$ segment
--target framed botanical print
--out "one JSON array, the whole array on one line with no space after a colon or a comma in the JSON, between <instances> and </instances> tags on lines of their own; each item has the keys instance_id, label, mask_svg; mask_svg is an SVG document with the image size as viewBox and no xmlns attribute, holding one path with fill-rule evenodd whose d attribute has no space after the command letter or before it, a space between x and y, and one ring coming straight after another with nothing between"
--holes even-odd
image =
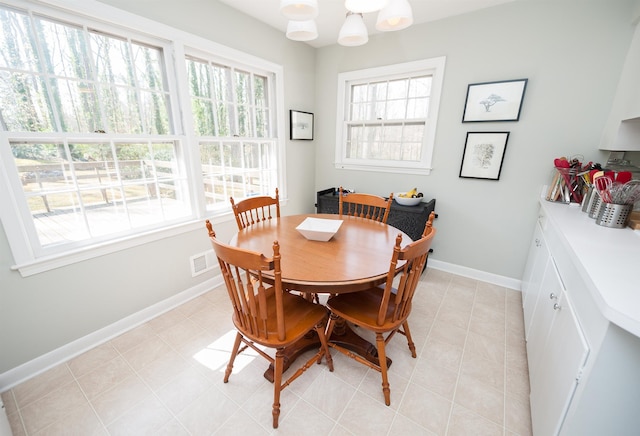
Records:
<instances>
[{"instance_id":1,"label":"framed botanical print","mask_svg":"<svg viewBox=\"0 0 640 436\"><path fill-rule=\"evenodd\" d=\"M496 82L492 82L469 84L468 87L462 122L511 121L518 121L520 116L524 95L528 79L519 79Z\"/></svg>"},{"instance_id":2,"label":"framed botanical print","mask_svg":"<svg viewBox=\"0 0 640 436\"><path fill-rule=\"evenodd\" d=\"M313 140L314 120L314 114L312 113L293 110L290 110L290 140Z\"/></svg>"},{"instance_id":3,"label":"framed botanical print","mask_svg":"<svg viewBox=\"0 0 640 436\"><path fill-rule=\"evenodd\" d=\"M464 178L499 180L507 143L509 136L509 132L468 132L464 150L459 177Z\"/></svg>"}]
</instances>

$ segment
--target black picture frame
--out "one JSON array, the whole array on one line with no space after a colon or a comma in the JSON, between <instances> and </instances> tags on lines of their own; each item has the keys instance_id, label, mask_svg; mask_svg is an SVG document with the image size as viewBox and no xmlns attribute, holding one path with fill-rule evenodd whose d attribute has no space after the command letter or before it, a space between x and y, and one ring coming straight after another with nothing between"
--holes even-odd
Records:
<instances>
[{"instance_id":1,"label":"black picture frame","mask_svg":"<svg viewBox=\"0 0 640 436\"><path fill-rule=\"evenodd\" d=\"M290 140L314 140L314 115L313 113L294 110L290 110Z\"/></svg>"},{"instance_id":2,"label":"black picture frame","mask_svg":"<svg viewBox=\"0 0 640 436\"><path fill-rule=\"evenodd\" d=\"M461 178L499 180L504 159L507 144L510 132L467 132L459 176Z\"/></svg>"},{"instance_id":3,"label":"black picture frame","mask_svg":"<svg viewBox=\"0 0 640 436\"><path fill-rule=\"evenodd\" d=\"M462 122L484 122L507 121L517 121L519 120L528 79L516 79L503 81L469 84L468 86L463 115Z\"/></svg>"}]
</instances>

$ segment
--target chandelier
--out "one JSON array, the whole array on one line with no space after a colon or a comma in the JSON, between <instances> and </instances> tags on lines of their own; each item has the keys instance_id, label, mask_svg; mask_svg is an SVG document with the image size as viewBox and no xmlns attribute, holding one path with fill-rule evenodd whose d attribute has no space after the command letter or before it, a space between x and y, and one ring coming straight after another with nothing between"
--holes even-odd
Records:
<instances>
[{"instance_id":1,"label":"chandelier","mask_svg":"<svg viewBox=\"0 0 640 436\"><path fill-rule=\"evenodd\" d=\"M377 11L376 29L380 31L392 31L399 30L409 27L413 22L412 8L407 0L345 0L346 17L338 36L337 42L344 46L358 46L368 43L368 32L363 19L363 14ZM280 0L280 11L289 20L286 33L287 38L297 41L310 41L319 37L315 20L319 12L317 0Z\"/></svg>"}]
</instances>

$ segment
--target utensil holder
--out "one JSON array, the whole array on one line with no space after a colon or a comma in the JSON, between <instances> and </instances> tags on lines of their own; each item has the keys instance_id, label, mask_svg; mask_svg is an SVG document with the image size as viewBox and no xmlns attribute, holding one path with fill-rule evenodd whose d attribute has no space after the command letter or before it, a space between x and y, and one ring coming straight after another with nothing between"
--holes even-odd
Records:
<instances>
[{"instance_id":1,"label":"utensil holder","mask_svg":"<svg viewBox=\"0 0 640 436\"><path fill-rule=\"evenodd\" d=\"M607 203L603 203L598 213L596 220L596 224L607 227L614 228L623 228L626 226L629 215L633 208L633 205L619 204Z\"/></svg>"},{"instance_id":2,"label":"utensil holder","mask_svg":"<svg viewBox=\"0 0 640 436\"><path fill-rule=\"evenodd\" d=\"M598 215L601 205L604 204L601 199L600 195L596 192L594 191L592 195L591 205L590 205L588 214L589 218L595 219Z\"/></svg>"},{"instance_id":3,"label":"utensil holder","mask_svg":"<svg viewBox=\"0 0 640 436\"><path fill-rule=\"evenodd\" d=\"M589 185L587 185L586 193L585 194L582 201L582 206L581 208L582 212L589 212L594 200L594 190L593 186Z\"/></svg>"}]
</instances>

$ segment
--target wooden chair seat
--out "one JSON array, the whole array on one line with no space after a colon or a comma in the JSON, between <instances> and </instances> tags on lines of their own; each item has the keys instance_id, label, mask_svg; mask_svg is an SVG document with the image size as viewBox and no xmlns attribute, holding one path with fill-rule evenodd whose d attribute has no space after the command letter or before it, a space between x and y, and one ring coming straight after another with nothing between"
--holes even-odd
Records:
<instances>
[{"instance_id":1,"label":"wooden chair seat","mask_svg":"<svg viewBox=\"0 0 640 436\"><path fill-rule=\"evenodd\" d=\"M285 336L281 341L278 337L277 306L273 289L266 291L272 294L266 297L266 333L269 339L265 341L262 337L253 336L251 339L258 344L274 348L287 346L297 341L305 335L319 323L328 319L327 309L323 306L318 304L311 304L299 295L284 292L282 295L282 307L286 325ZM237 313L231 317L237 329L243 329Z\"/></svg>"},{"instance_id":2,"label":"wooden chair seat","mask_svg":"<svg viewBox=\"0 0 640 436\"><path fill-rule=\"evenodd\" d=\"M327 306L332 313L327 328L327 335L329 339L337 320L341 318L354 324L361 328L374 332L376 336L376 346L378 357L378 363L373 363L335 343L328 343L331 347L381 373L382 379L382 388L386 405L390 405L390 390L387 371L386 345L397 332L405 335L412 357L416 357L415 346L412 339L408 321L412 306L412 300L425 265L431 244L436 231L432 226L435 215L432 211L420 239L401 248L402 236L398 234L392 255L385 285L358 292L338 294L328 299ZM394 279L398 287L394 287Z\"/></svg>"},{"instance_id":3,"label":"wooden chair seat","mask_svg":"<svg viewBox=\"0 0 640 436\"><path fill-rule=\"evenodd\" d=\"M357 325L363 325L369 330L375 332L388 332L397 328L406 320L411 310L410 303L405 315L396 319L393 318L393 312L397 310L396 304L393 300L387 305L383 324L378 325L377 320L380 309L385 293L383 288L378 287L366 291L342 294L337 297L331 298L329 303L331 311L347 321Z\"/></svg>"}]
</instances>

